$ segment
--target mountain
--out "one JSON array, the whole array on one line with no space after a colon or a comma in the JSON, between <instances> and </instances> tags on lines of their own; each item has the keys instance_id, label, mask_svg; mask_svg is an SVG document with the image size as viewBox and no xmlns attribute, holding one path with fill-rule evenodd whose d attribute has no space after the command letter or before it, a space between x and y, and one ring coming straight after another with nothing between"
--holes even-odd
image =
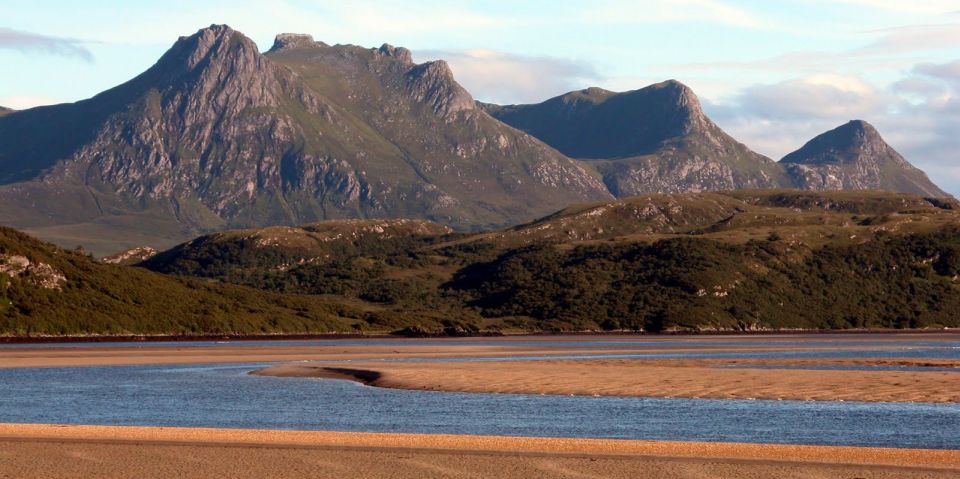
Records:
<instances>
[{"instance_id":1,"label":"mountain","mask_svg":"<svg viewBox=\"0 0 960 479\"><path fill-rule=\"evenodd\" d=\"M877 130L870 124L861 120L854 120L817 136L799 149L785 156L781 161L794 181L802 188L820 190L851 189L869 189L908 192L935 197L950 196L934 184L924 172L910 164L907 160L885 142Z\"/></svg>"},{"instance_id":2,"label":"mountain","mask_svg":"<svg viewBox=\"0 0 960 479\"><path fill-rule=\"evenodd\" d=\"M0 200L7 206L0 211L0 223L16 226L64 245L82 243L94 252L111 252L139 245L167 246L199 233L236 227L303 224L323 219L399 217L423 218L466 229L526 221L571 203L609 198L609 193L593 172L530 136L501 123L476 107L473 98L456 82L444 61L413 64L409 50L388 45L373 49L347 45L330 46L304 35L280 34L270 51L262 55L250 39L226 26L215 25L178 40L151 68L124 84L84 101L9 113L0 118Z\"/></svg>"},{"instance_id":3,"label":"mountain","mask_svg":"<svg viewBox=\"0 0 960 479\"><path fill-rule=\"evenodd\" d=\"M16 111L9 108L4 107L0 106L0 116L2 116L11 112Z\"/></svg>"},{"instance_id":4,"label":"mountain","mask_svg":"<svg viewBox=\"0 0 960 479\"><path fill-rule=\"evenodd\" d=\"M864 121L856 120L817 137L778 163L754 152L725 133L704 114L693 91L673 79L641 89L620 93L593 88L568 93L538 104L505 106L481 104L493 116L544 141L569 156L583 160L601 172L608 188L617 198L653 192L688 192L750 188L795 188L811 190L840 189L872 189L941 197L951 196L930 181L922 171L914 167L884 141L873 127Z\"/></svg>"},{"instance_id":5,"label":"mountain","mask_svg":"<svg viewBox=\"0 0 960 479\"><path fill-rule=\"evenodd\" d=\"M752 151L725 133L703 113L698 99L690 88L674 79L636 90L620 93L594 88L571 92L534 105L481 105L493 116L546 142L568 156L585 160L600 171L609 189L617 198L653 192L689 192L746 188L782 187L788 178L774 161Z\"/></svg>"}]
</instances>

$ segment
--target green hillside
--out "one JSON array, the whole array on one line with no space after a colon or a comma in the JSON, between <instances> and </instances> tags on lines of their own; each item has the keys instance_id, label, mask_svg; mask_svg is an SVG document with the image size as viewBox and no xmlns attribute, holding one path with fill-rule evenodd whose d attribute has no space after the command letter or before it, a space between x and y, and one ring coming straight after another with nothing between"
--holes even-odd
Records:
<instances>
[{"instance_id":1,"label":"green hillside","mask_svg":"<svg viewBox=\"0 0 960 479\"><path fill-rule=\"evenodd\" d=\"M306 249L258 239L256 234L232 232L200 238L146 261L143 266L167 273L205 277L280 292L333 295L349 300L381 305L399 317L427 317L426 311L438 312L436 318L461 321L479 328L556 329L731 330L776 328L929 327L956 326L960 317L956 263L960 216L956 202L879 192L811 192L758 190L727 193L655 195L571 207L524 226L470 235L423 231L419 234L343 238Z\"/></svg>"}]
</instances>

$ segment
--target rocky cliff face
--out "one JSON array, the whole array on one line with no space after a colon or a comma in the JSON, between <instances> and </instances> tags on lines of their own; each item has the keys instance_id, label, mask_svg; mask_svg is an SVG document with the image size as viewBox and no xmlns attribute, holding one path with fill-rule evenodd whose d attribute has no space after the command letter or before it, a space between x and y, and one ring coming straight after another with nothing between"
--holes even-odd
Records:
<instances>
[{"instance_id":1,"label":"rocky cliff face","mask_svg":"<svg viewBox=\"0 0 960 479\"><path fill-rule=\"evenodd\" d=\"M784 157L781 162L797 186L804 189L821 190L866 189L900 191L935 197L950 196L932 183L923 172L912 165L884 141L877 130L866 121L854 120L822 134L809 141L802 147Z\"/></svg>"},{"instance_id":2,"label":"rocky cliff face","mask_svg":"<svg viewBox=\"0 0 960 479\"><path fill-rule=\"evenodd\" d=\"M679 192L772 187L781 186L785 176L772 160L753 152L726 134L704 114L697 98L691 89L677 81L671 80L633 91L617 93L595 88L569 93L536 105L517 105L507 106L483 105L494 116L547 142L565 154L590 161L603 175L604 181L612 193L618 197L631 196L651 192Z\"/></svg>"},{"instance_id":3,"label":"rocky cliff face","mask_svg":"<svg viewBox=\"0 0 960 479\"><path fill-rule=\"evenodd\" d=\"M226 26L215 25L179 40L153 67L127 83L82 102L7 114L0 121L0 182L0 199L20 207L0 212L1 222L27 228L62 227L72 221L89 233L109 221L112 227L142 213L164 224L166 236L181 237L228 226L262 226L270 224L300 224L328 218L363 217L422 217L461 227L516 223L579 201L609 198L606 188L587 169L527 135L507 127L476 108L472 97L456 82L444 61L415 65L408 50L385 45L375 50L346 45L329 46L306 35L281 34L268 54L261 54L251 40Z\"/></svg>"}]
</instances>

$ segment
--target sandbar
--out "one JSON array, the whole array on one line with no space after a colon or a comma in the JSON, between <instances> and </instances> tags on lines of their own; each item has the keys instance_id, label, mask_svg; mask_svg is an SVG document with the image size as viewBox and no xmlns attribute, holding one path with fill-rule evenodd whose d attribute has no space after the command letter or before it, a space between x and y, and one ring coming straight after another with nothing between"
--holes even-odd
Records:
<instances>
[{"instance_id":1,"label":"sandbar","mask_svg":"<svg viewBox=\"0 0 960 479\"><path fill-rule=\"evenodd\" d=\"M144 477L318 478L323 477L354 478L389 477L398 479L428 477L469 478L483 477L506 478L554 477L597 478L770 478L953 478L960 470L960 451L908 449L621 440L334 432L111 426L81 426L0 424L0 478L50 478L83 477L113 478Z\"/></svg>"}]
</instances>

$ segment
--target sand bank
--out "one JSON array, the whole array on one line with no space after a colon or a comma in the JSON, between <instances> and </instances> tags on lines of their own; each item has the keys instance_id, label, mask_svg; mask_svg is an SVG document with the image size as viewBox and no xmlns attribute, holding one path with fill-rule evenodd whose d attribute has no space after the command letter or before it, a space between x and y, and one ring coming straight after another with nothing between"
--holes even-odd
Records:
<instances>
[{"instance_id":1,"label":"sand bank","mask_svg":"<svg viewBox=\"0 0 960 479\"><path fill-rule=\"evenodd\" d=\"M747 444L473 436L179 428L27 425L0 424L0 477L35 478L83 477L115 478L138 477L304 477L391 477L395 478L436 477L559 477L744 478L779 477L814 478L954 478L960 470L960 451Z\"/></svg>"},{"instance_id":2,"label":"sand bank","mask_svg":"<svg viewBox=\"0 0 960 479\"><path fill-rule=\"evenodd\" d=\"M960 402L960 371L853 371L749 368L752 366L819 364L817 360L648 360L598 359L590 360L495 361L477 362L391 363L351 363L347 366L316 365L308 363L296 363L270 367L254 373L262 375L355 379L374 386L403 389L501 393L741 399L828 400L894 402ZM898 359L876 359L878 364L953 366L952 362L942 361ZM845 362L855 365L870 364L869 360L858 359ZM818 360L826 364L845 364L844 360Z\"/></svg>"}]
</instances>

